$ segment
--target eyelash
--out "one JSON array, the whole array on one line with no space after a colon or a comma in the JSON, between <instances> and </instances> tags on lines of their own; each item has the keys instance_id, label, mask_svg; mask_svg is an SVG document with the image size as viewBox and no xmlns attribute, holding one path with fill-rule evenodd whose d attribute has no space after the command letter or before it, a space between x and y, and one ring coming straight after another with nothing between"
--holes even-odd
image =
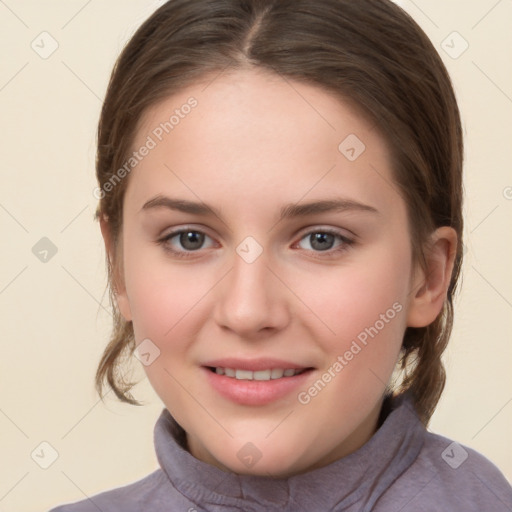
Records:
<instances>
[{"instance_id":1,"label":"eyelash","mask_svg":"<svg viewBox=\"0 0 512 512\"><path fill-rule=\"evenodd\" d=\"M299 242L311 235L316 234L326 234L331 235L339 239L342 243L336 248L323 251L305 250L322 256L319 257L324 258L334 257L346 251L351 248L355 242L354 240L347 237L336 230L328 228L324 229L318 229L309 231L303 234L299 240ZM162 246L166 252L171 253L174 257L186 259L195 257L195 253L199 253L201 249L193 251L188 250L180 251L176 251L170 247L169 242L178 235L191 232L198 234L202 234L210 238L207 234L200 230L189 228L184 228L174 231L157 240L157 243Z\"/></svg>"}]
</instances>

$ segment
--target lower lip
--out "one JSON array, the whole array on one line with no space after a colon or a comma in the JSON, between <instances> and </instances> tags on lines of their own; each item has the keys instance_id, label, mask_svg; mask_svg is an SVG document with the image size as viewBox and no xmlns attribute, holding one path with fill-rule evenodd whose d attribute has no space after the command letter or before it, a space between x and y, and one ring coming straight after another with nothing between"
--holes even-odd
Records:
<instances>
[{"instance_id":1,"label":"lower lip","mask_svg":"<svg viewBox=\"0 0 512 512\"><path fill-rule=\"evenodd\" d=\"M211 386L222 396L238 404L255 406L260 405L264 405L285 397L301 386L303 386L313 370L309 369L298 375L265 381L251 380L240 380L215 373L206 367L202 367Z\"/></svg>"}]
</instances>

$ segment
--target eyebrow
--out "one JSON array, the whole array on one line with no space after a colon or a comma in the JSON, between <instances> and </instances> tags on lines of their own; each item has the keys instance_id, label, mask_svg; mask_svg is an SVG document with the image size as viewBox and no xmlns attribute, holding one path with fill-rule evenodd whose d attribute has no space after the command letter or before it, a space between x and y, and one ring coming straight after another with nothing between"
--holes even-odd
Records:
<instances>
[{"instance_id":1,"label":"eyebrow","mask_svg":"<svg viewBox=\"0 0 512 512\"><path fill-rule=\"evenodd\" d=\"M355 211L375 213L379 213L377 209L372 206L354 200L343 198L336 198L299 204L287 204L282 207L280 213L280 221L287 219L335 211L338 212ZM219 210L205 203L173 198L165 196L159 195L144 203L141 211L163 208L174 210L196 215L205 215L213 214L222 220L222 216Z\"/></svg>"}]
</instances>

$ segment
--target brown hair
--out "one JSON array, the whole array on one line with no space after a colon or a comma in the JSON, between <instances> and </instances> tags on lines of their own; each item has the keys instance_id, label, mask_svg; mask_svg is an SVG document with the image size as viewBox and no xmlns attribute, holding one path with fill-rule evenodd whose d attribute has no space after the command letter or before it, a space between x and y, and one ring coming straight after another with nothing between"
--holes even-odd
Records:
<instances>
[{"instance_id":1,"label":"brown hair","mask_svg":"<svg viewBox=\"0 0 512 512\"><path fill-rule=\"evenodd\" d=\"M371 117L391 149L395 183L407 205L414 259L424 267L429 236L436 227L452 226L462 241L462 179L463 145L459 111L451 82L446 69L428 37L407 13L388 0L170 0L155 12L135 33L117 60L108 87L98 128L97 172L101 196L97 214L107 220L115 247L122 228L123 199L128 177L113 187L104 187L127 159L141 117L149 107L210 74L252 66L270 71L286 78L317 86L352 102ZM442 311L434 322L425 328L406 328L400 362L402 379L394 393L411 392L420 419L427 425L445 385L445 373L441 358L450 336L453 320L453 299L462 261L462 243L459 243L447 296ZM133 384L125 380L121 371L125 359L130 358L135 348L132 323L124 321L117 310L113 290L114 261L108 265L114 323L112 337L103 354L96 373L96 387L101 397L105 379L120 400L139 405L129 392Z\"/></svg>"}]
</instances>

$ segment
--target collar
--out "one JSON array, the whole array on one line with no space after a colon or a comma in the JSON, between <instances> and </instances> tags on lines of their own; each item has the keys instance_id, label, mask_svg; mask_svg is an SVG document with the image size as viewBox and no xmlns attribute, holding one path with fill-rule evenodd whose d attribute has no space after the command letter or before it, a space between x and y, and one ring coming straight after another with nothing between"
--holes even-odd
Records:
<instances>
[{"instance_id":1,"label":"collar","mask_svg":"<svg viewBox=\"0 0 512 512\"><path fill-rule=\"evenodd\" d=\"M242 510L266 511L273 510L343 510L357 503L361 504L360 511L369 511L384 492L415 460L423 446L426 430L418 418L409 395L386 399L383 411L389 407L390 411L386 417L382 414L380 426L373 436L358 450L324 467L284 479L229 473L197 459L186 450L186 435L167 409L163 410L155 426L154 437L157 457L161 467L175 489L201 508L230 507Z\"/></svg>"}]
</instances>

